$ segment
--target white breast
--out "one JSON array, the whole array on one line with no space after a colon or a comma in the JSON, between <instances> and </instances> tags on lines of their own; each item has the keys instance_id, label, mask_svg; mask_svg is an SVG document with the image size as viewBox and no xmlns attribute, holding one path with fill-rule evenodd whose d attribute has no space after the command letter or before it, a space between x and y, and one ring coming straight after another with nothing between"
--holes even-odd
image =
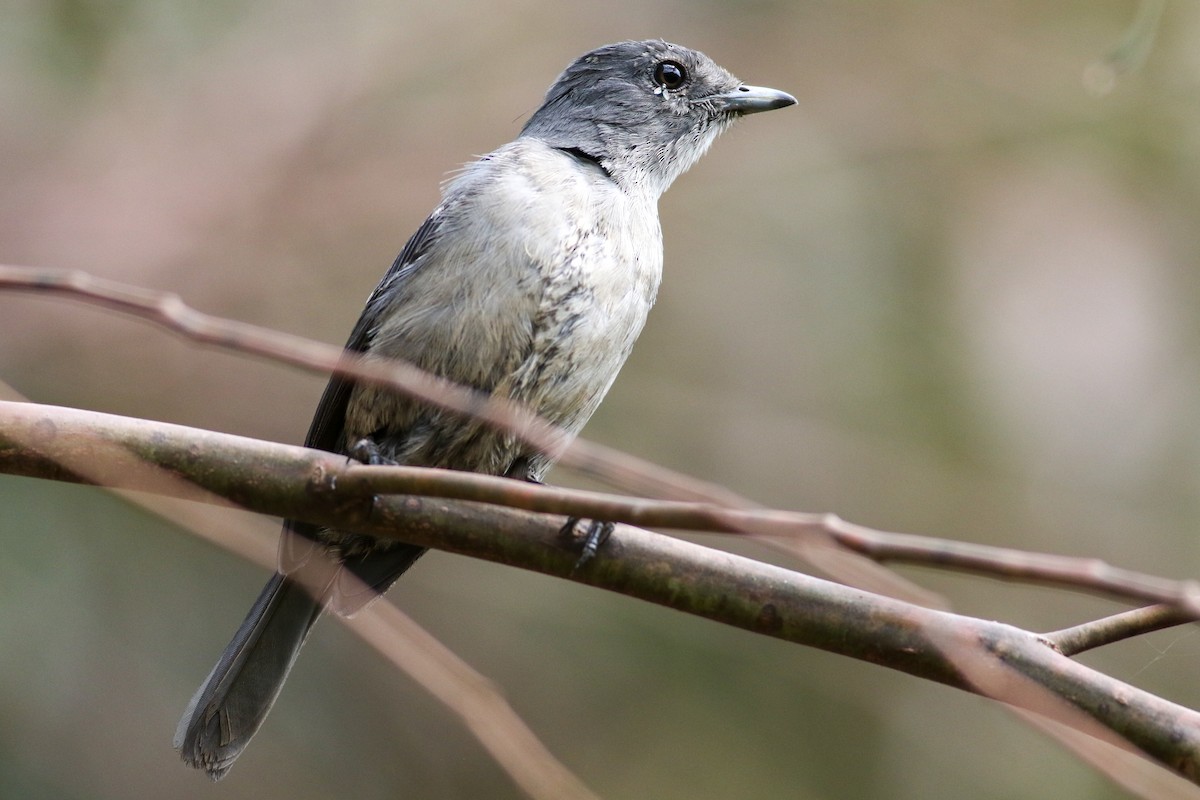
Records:
<instances>
[{"instance_id":1,"label":"white breast","mask_svg":"<svg viewBox=\"0 0 1200 800\"><path fill-rule=\"evenodd\" d=\"M469 166L446 186L437 237L417 268L396 288L396 297L377 325L369 349L378 354L405 358L434 373L490 393L517 400L553 422L575 431L584 425L610 387L642 329L661 280L662 248L655 198L629 196L593 165L532 139L519 139ZM384 425L401 443L407 431L424 430L421 452L435 453L438 440L460 439L462 423L398 397L360 386L350 400L367 436L374 421Z\"/></svg>"}]
</instances>

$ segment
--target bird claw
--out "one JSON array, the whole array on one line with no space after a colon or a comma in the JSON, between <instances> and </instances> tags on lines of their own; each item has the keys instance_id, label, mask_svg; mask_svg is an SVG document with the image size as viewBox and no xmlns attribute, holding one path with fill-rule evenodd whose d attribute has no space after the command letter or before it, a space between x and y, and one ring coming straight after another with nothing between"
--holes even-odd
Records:
<instances>
[{"instance_id":1,"label":"bird claw","mask_svg":"<svg viewBox=\"0 0 1200 800\"><path fill-rule=\"evenodd\" d=\"M578 570L594 558L600 549L610 537L615 528L615 523L601 520L588 520L582 541L581 554L572 569L572 573ZM576 539L576 528L583 519L578 517L570 517L560 530L560 535L574 543Z\"/></svg>"},{"instance_id":2,"label":"bird claw","mask_svg":"<svg viewBox=\"0 0 1200 800\"><path fill-rule=\"evenodd\" d=\"M399 462L382 454L379 444L373 438L365 437L360 439L347 449L346 455L349 460L358 462L367 466L398 466ZM380 498L379 494L371 494L369 516L374 517Z\"/></svg>"},{"instance_id":3,"label":"bird claw","mask_svg":"<svg viewBox=\"0 0 1200 800\"><path fill-rule=\"evenodd\" d=\"M370 466L397 466L398 462L384 455L378 443L369 437L364 437L356 442L347 450L346 455L351 459Z\"/></svg>"}]
</instances>

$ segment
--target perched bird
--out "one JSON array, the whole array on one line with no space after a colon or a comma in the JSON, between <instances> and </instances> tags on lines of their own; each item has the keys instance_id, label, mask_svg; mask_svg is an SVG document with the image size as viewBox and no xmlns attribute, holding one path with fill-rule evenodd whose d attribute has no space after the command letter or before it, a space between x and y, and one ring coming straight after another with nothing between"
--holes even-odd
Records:
<instances>
[{"instance_id":1,"label":"perched bird","mask_svg":"<svg viewBox=\"0 0 1200 800\"><path fill-rule=\"evenodd\" d=\"M776 90L746 85L698 51L657 40L620 42L588 52L566 68L516 139L466 167L445 186L441 203L414 234L372 294L349 339L346 349L402 359L480 392L513 400L573 434L596 410L641 331L659 287L663 255L656 201L675 179L699 159L718 135L739 116L793 105L794 97ZM287 521L279 568L186 710L173 742L185 761L217 779L224 775L264 721L303 642L326 606L348 614L387 589L425 551L421 547ZM305 444L367 461L448 468L540 482L551 459L503 432L375 386L334 376L322 395ZM605 526L591 526L592 549Z\"/></svg>"}]
</instances>

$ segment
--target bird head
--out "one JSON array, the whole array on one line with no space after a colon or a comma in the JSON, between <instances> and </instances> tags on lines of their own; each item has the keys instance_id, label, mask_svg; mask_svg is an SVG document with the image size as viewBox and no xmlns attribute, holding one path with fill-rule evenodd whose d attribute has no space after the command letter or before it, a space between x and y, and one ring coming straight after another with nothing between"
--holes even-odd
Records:
<instances>
[{"instance_id":1,"label":"bird head","mask_svg":"<svg viewBox=\"0 0 1200 800\"><path fill-rule=\"evenodd\" d=\"M650 192L655 199L703 155L715 138L740 116L789 106L797 102L791 95L772 89L746 85L701 52L659 40L621 42L596 49L574 61L551 86L543 103L520 133L594 162L627 192Z\"/></svg>"}]
</instances>

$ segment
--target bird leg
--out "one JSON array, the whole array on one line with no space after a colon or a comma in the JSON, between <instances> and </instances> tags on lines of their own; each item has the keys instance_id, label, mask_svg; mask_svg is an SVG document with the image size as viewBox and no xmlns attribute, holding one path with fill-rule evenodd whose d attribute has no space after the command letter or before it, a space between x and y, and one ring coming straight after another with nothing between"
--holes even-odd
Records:
<instances>
[{"instance_id":1,"label":"bird leg","mask_svg":"<svg viewBox=\"0 0 1200 800\"><path fill-rule=\"evenodd\" d=\"M587 524L582 542L581 553L572 570L574 572L581 568L595 557L601 548L610 537L615 528L615 523L607 521L591 519L587 520ZM558 535L574 543L576 540L576 530L580 522L585 521L579 517L569 517Z\"/></svg>"},{"instance_id":2,"label":"bird leg","mask_svg":"<svg viewBox=\"0 0 1200 800\"><path fill-rule=\"evenodd\" d=\"M615 527L615 523L599 520L587 520L587 525L582 542L580 555L571 572L574 572L592 560L611 535ZM541 485L546 485L531 473L529 460L523 456L516 459L505 473L505 477ZM576 530L583 518L570 516L559 532L559 536L574 545L577 541Z\"/></svg>"}]
</instances>

